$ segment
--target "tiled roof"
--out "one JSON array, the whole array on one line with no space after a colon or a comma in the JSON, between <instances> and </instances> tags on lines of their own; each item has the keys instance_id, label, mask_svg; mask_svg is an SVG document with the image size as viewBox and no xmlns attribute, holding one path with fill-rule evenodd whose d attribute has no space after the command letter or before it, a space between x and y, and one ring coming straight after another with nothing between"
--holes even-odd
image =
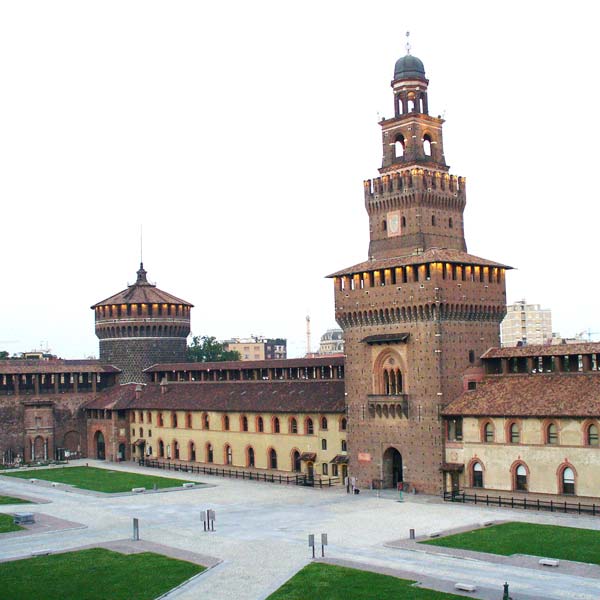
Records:
<instances>
[{"instance_id":1,"label":"tiled roof","mask_svg":"<svg viewBox=\"0 0 600 600\"><path fill-rule=\"evenodd\" d=\"M315 367L322 366L342 366L344 363L344 355L328 355L323 357L309 358L285 359L272 359L248 361L197 362L175 363L162 363L153 365L144 370L145 372L180 371L195 371L244 369L275 368Z\"/></svg>"},{"instance_id":2,"label":"tiled roof","mask_svg":"<svg viewBox=\"0 0 600 600\"><path fill-rule=\"evenodd\" d=\"M107 305L130 304L174 304L185 305L193 307L191 303L176 297L159 289L155 285L148 282L146 276L146 272L141 264L137 274L137 279L135 283L131 285L126 289L110 297L95 304L91 308L93 309L99 306Z\"/></svg>"},{"instance_id":3,"label":"tiled roof","mask_svg":"<svg viewBox=\"0 0 600 600\"><path fill-rule=\"evenodd\" d=\"M504 268L511 269L512 267L468 254L469 253L454 249L444 249L432 248L422 253L382 259L372 259L334 273L326 277L333 277L371 271L375 270L399 267L410 265L440 262L446 263L467 264Z\"/></svg>"},{"instance_id":4,"label":"tiled roof","mask_svg":"<svg viewBox=\"0 0 600 600\"><path fill-rule=\"evenodd\" d=\"M518 347L492 348L486 351L482 357L483 359L498 358L523 357L554 356L560 356L584 354L600 353L600 342L585 342L587 343L546 345L526 345Z\"/></svg>"},{"instance_id":5,"label":"tiled roof","mask_svg":"<svg viewBox=\"0 0 600 600\"><path fill-rule=\"evenodd\" d=\"M129 384L108 390L98 395L97 399L88 403L85 408L122 410L127 409L202 410L215 411L296 413L301 412L328 412L343 413L345 408L344 381L315 381L310 381L199 383L201 382L167 383L166 393L162 393L160 384L151 384L143 387L138 400L135 396L135 384Z\"/></svg>"},{"instance_id":6,"label":"tiled roof","mask_svg":"<svg viewBox=\"0 0 600 600\"><path fill-rule=\"evenodd\" d=\"M0 360L0 374L26 374L49 373L85 373L89 372L98 373L120 373L119 369L111 365L104 364L97 360L67 360L63 359L43 360L27 360L13 359L13 360Z\"/></svg>"},{"instance_id":7,"label":"tiled roof","mask_svg":"<svg viewBox=\"0 0 600 600\"><path fill-rule=\"evenodd\" d=\"M564 417L600 417L600 371L587 373L565 373L498 375L489 376L473 390L464 392L459 398L445 407L443 411L443 415L483 416Z\"/></svg>"}]
</instances>

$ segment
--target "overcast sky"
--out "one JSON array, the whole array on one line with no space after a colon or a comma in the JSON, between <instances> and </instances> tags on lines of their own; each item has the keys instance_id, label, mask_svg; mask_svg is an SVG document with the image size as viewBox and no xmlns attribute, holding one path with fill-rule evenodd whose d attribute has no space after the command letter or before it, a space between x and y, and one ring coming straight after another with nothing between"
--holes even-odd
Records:
<instances>
[{"instance_id":1,"label":"overcast sky","mask_svg":"<svg viewBox=\"0 0 600 600\"><path fill-rule=\"evenodd\" d=\"M392 115L391 82L395 60L404 54L405 32L411 30L412 53L423 60L429 80L429 113L444 116L445 155L453 174L467 176L466 238L470 253L517 267L508 276L508 301L525 298L553 310L553 329L567 336L588 329L599 333L597 265L599 200L598 150L599 38L592 3L512 2L236 2L75 1L0 3L0 175L2 266L2 309L0 313L0 350L23 351L48 343L53 352L68 359L98 354L91 305L119 291L134 280L140 259L139 228L144 225L144 266L158 287L193 303L192 331L222 338L255 334L287 338L290 357L305 353L305 315L311 315L314 349L325 329L335 327L332 282L323 276L368 258L368 226L361 181L376 176L381 157L379 117Z\"/></svg>"}]
</instances>

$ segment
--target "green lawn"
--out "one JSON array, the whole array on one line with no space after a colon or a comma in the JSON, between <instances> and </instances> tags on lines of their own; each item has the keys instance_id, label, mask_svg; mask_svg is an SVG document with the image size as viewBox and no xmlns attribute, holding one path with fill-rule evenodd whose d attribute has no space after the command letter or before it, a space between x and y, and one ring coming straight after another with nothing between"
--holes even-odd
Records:
<instances>
[{"instance_id":1,"label":"green lawn","mask_svg":"<svg viewBox=\"0 0 600 600\"><path fill-rule=\"evenodd\" d=\"M320 563L311 563L300 571L266 600L401 600L405 599L416 600L464 600L464 596L459 596L411 586L415 582L390 576L354 569Z\"/></svg>"},{"instance_id":2,"label":"green lawn","mask_svg":"<svg viewBox=\"0 0 600 600\"><path fill-rule=\"evenodd\" d=\"M144 487L152 490L154 483L159 488L163 488L181 486L186 480L171 479L155 476L81 466L82 467L67 467L26 471L21 471L13 473L4 473L5 476L16 477L26 479L34 478L74 485L79 488L109 493L125 492L137 487Z\"/></svg>"},{"instance_id":3,"label":"green lawn","mask_svg":"<svg viewBox=\"0 0 600 600\"><path fill-rule=\"evenodd\" d=\"M151 600L162 594L202 571L204 567L152 553L126 555L99 548L0 563L0 596L12 600L123 600Z\"/></svg>"},{"instance_id":4,"label":"green lawn","mask_svg":"<svg viewBox=\"0 0 600 600\"><path fill-rule=\"evenodd\" d=\"M16 498L8 496L4 496L0 495L0 505L13 504L20 504L31 503L30 501L18 498Z\"/></svg>"},{"instance_id":5,"label":"green lawn","mask_svg":"<svg viewBox=\"0 0 600 600\"><path fill-rule=\"evenodd\" d=\"M14 524L12 515L2 514L0 512L0 534L3 533L18 531L23 529L23 527ZM1 584L1 578L0 581Z\"/></svg>"},{"instance_id":6,"label":"green lawn","mask_svg":"<svg viewBox=\"0 0 600 600\"><path fill-rule=\"evenodd\" d=\"M566 527L515 522L512 522L423 542L425 544L478 551L502 555L523 554L583 562L588 563L600 564L600 531Z\"/></svg>"}]
</instances>

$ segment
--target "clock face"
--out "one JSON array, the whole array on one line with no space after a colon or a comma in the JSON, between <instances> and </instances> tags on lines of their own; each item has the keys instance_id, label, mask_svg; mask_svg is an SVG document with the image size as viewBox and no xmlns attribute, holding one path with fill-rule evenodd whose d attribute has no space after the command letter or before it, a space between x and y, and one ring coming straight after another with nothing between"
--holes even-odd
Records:
<instances>
[{"instance_id":1,"label":"clock face","mask_svg":"<svg viewBox=\"0 0 600 600\"><path fill-rule=\"evenodd\" d=\"M387 214L387 227L388 237L397 236L401 234L400 215L399 211L394 211Z\"/></svg>"}]
</instances>

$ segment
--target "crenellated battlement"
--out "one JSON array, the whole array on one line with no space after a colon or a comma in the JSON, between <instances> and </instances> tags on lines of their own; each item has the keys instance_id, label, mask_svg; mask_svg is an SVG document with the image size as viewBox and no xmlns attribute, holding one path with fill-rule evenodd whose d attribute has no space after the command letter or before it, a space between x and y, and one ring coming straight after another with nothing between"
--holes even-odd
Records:
<instances>
[{"instance_id":1,"label":"crenellated battlement","mask_svg":"<svg viewBox=\"0 0 600 600\"><path fill-rule=\"evenodd\" d=\"M364 181L365 200L369 201L376 195L394 192L417 191L444 191L452 193L463 198L466 198L466 178L441 172L418 168L412 168Z\"/></svg>"}]
</instances>

